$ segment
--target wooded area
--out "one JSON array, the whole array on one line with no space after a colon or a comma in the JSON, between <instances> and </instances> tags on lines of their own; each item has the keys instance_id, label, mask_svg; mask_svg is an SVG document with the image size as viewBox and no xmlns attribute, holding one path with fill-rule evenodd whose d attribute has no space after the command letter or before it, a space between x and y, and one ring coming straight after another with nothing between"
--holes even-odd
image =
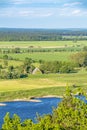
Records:
<instances>
[{"instance_id":1,"label":"wooded area","mask_svg":"<svg viewBox=\"0 0 87 130\"><path fill-rule=\"evenodd\" d=\"M67 40L75 40L73 41L82 40L87 40L87 30L81 29L83 30L65 29L66 30L60 29L14 29L4 28L0 28L0 41L52 41Z\"/></svg>"}]
</instances>

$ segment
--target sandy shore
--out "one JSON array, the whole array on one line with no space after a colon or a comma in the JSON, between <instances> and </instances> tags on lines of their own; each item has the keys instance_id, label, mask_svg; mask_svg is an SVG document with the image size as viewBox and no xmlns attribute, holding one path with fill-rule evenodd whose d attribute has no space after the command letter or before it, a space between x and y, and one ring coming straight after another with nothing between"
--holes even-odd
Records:
<instances>
[{"instance_id":1,"label":"sandy shore","mask_svg":"<svg viewBox=\"0 0 87 130\"><path fill-rule=\"evenodd\" d=\"M41 100L35 99L29 99L25 98L23 99L15 99L12 101L23 101L36 102L41 102Z\"/></svg>"},{"instance_id":2,"label":"sandy shore","mask_svg":"<svg viewBox=\"0 0 87 130\"><path fill-rule=\"evenodd\" d=\"M53 98L51 97L56 98L63 98L63 96L51 95L46 95L48 96L43 96L39 98Z\"/></svg>"},{"instance_id":3,"label":"sandy shore","mask_svg":"<svg viewBox=\"0 0 87 130\"><path fill-rule=\"evenodd\" d=\"M2 103L0 103L0 106L6 106L6 104Z\"/></svg>"},{"instance_id":4,"label":"sandy shore","mask_svg":"<svg viewBox=\"0 0 87 130\"><path fill-rule=\"evenodd\" d=\"M36 98L63 98L63 96L51 95L45 95L47 96L34 97L25 98L21 99L19 98L11 100L1 101L0 106L6 106L6 104L2 102L9 102L22 101L35 102L43 102L40 100Z\"/></svg>"}]
</instances>

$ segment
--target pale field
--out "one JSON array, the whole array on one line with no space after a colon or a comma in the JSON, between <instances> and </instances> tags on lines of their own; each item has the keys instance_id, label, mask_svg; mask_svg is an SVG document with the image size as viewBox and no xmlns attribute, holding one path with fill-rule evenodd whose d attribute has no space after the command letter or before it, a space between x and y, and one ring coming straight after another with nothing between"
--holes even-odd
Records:
<instances>
[{"instance_id":1,"label":"pale field","mask_svg":"<svg viewBox=\"0 0 87 130\"><path fill-rule=\"evenodd\" d=\"M48 47L51 48L54 47L52 48L59 47L57 48L61 47L65 47L68 46L66 47L73 46L82 46L82 47L87 45L87 41L78 41L75 43L72 41L11 41L13 42L5 41L0 41L0 48L11 48L18 47L23 48L27 48L31 46L35 47L36 48L40 48L38 47L44 48L46 47L47 49Z\"/></svg>"},{"instance_id":2,"label":"pale field","mask_svg":"<svg viewBox=\"0 0 87 130\"><path fill-rule=\"evenodd\" d=\"M47 74L43 75L44 74L36 75L29 75L29 78L24 79L6 80L0 80L0 92L14 91L23 90L28 90L41 88L60 87L60 86L63 87L75 85L78 87L80 87L86 90L87 92L87 72L78 72L80 73L68 74L49 74L45 75Z\"/></svg>"},{"instance_id":3,"label":"pale field","mask_svg":"<svg viewBox=\"0 0 87 130\"><path fill-rule=\"evenodd\" d=\"M8 61L8 66L13 66L11 65L15 66L19 66L23 64L21 61L9 60ZM2 59L0 59L0 64L4 66L4 60Z\"/></svg>"}]
</instances>

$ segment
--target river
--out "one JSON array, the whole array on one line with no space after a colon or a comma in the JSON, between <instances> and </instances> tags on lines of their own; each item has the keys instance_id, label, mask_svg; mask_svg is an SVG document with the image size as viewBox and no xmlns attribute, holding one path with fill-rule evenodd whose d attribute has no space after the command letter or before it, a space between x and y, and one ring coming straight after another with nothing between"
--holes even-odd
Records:
<instances>
[{"instance_id":1,"label":"river","mask_svg":"<svg viewBox=\"0 0 87 130\"><path fill-rule=\"evenodd\" d=\"M60 98L55 98L51 97L53 98L36 98L36 100L40 101L38 102L21 101L17 101L9 102L5 102L3 103L7 106L0 106L0 128L3 122L3 119L7 112L10 112L11 117L14 113L18 115L22 120L22 121L26 119L30 119L29 118L33 120L35 123L36 113L39 113L41 115L46 114L50 114L52 113L52 109L53 107L57 107L58 103L61 102L62 99ZM80 100L85 100L83 101L87 103L87 100L82 96L83 97L78 97L82 99Z\"/></svg>"},{"instance_id":2,"label":"river","mask_svg":"<svg viewBox=\"0 0 87 130\"><path fill-rule=\"evenodd\" d=\"M6 102L3 103L7 106L0 106L0 128L2 123L3 123L3 119L7 112L10 112L11 116L15 113L16 114L22 119L22 121L29 118L33 120L35 122L36 113L39 113L41 115L49 113L52 113L52 107L57 107L58 103L63 99L59 98L40 98L36 100L40 100L42 102L36 102L22 101Z\"/></svg>"}]
</instances>

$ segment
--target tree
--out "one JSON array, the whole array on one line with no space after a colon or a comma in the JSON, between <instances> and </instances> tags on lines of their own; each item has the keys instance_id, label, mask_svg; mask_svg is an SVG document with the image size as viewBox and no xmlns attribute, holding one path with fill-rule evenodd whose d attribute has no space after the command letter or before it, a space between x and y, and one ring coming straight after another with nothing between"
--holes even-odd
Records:
<instances>
[{"instance_id":1,"label":"tree","mask_svg":"<svg viewBox=\"0 0 87 130\"><path fill-rule=\"evenodd\" d=\"M5 60L9 59L8 58L8 55L4 55L3 58Z\"/></svg>"},{"instance_id":2,"label":"tree","mask_svg":"<svg viewBox=\"0 0 87 130\"><path fill-rule=\"evenodd\" d=\"M17 47L17 48L12 49L12 52L15 53L20 53L20 51L21 53L20 48Z\"/></svg>"},{"instance_id":3,"label":"tree","mask_svg":"<svg viewBox=\"0 0 87 130\"><path fill-rule=\"evenodd\" d=\"M4 66L7 67L8 65L8 61L6 60L2 61L4 62Z\"/></svg>"},{"instance_id":4,"label":"tree","mask_svg":"<svg viewBox=\"0 0 87 130\"><path fill-rule=\"evenodd\" d=\"M14 65L13 67L12 65L8 67L8 69L11 73L14 69Z\"/></svg>"},{"instance_id":5,"label":"tree","mask_svg":"<svg viewBox=\"0 0 87 130\"><path fill-rule=\"evenodd\" d=\"M86 130L87 128L87 124L86 126L87 122L87 104L82 101L79 99L73 96L72 91L68 89L67 94L59 105L53 112L53 120L56 125L58 123L62 129L67 130Z\"/></svg>"},{"instance_id":6,"label":"tree","mask_svg":"<svg viewBox=\"0 0 87 130\"><path fill-rule=\"evenodd\" d=\"M84 61L87 56L87 52L79 52L77 53L76 53L72 55L71 56L71 60L75 63L77 63L80 67L83 66L84 66Z\"/></svg>"},{"instance_id":7,"label":"tree","mask_svg":"<svg viewBox=\"0 0 87 130\"><path fill-rule=\"evenodd\" d=\"M15 113L12 118L11 118L9 113L8 112L4 118L4 124L2 125L2 129L5 130L18 130L19 125L21 125L21 123L20 120L21 122L20 117L18 117Z\"/></svg>"},{"instance_id":8,"label":"tree","mask_svg":"<svg viewBox=\"0 0 87 130\"><path fill-rule=\"evenodd\" d=\"M86 54L83 62L83 65L84 67L87 66L87 56Z\"/></svg>"}]
</instances>

